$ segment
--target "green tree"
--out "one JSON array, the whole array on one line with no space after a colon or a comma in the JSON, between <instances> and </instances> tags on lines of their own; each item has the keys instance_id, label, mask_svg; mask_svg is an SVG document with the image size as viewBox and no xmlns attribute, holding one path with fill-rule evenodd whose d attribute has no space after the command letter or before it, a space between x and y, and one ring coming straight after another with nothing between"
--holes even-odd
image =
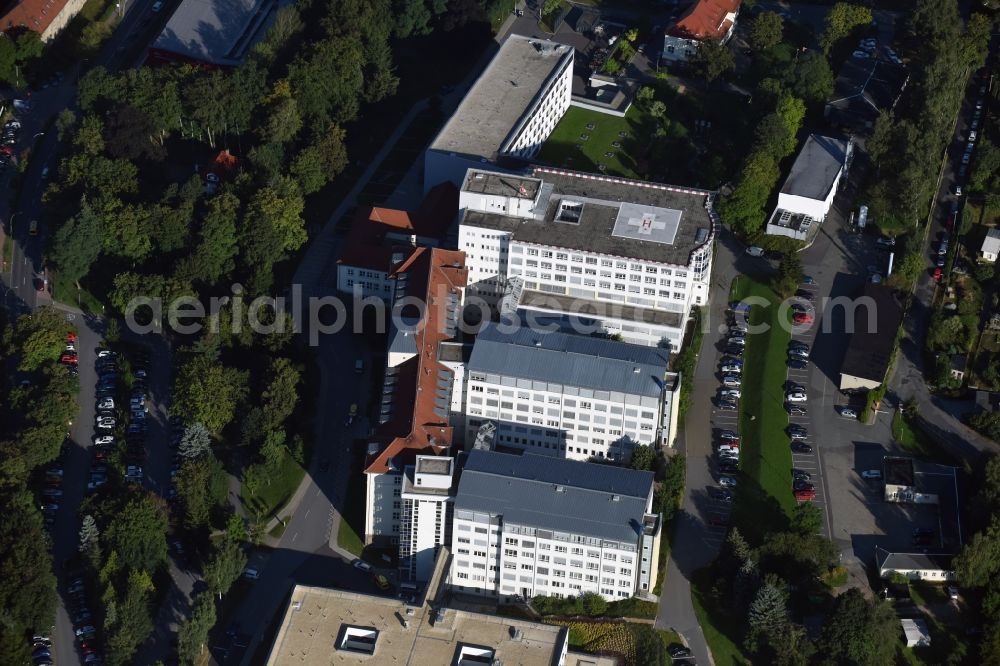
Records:
<instances>
[{"instance_id":1,"label":"green tree","mask_svg":"<svg viewBox=\"0 0 1000 666\"><path fill-rule=\"evenodd\" d=\"M823 103L832 95L834 87L834 75L825 57L821 53L810 51L797 58L789 85L794 94L811 104Z\"/></svg>"},{"instance_id":2,"label":"green tree","mask_svg":"<svg viewBox=\"0 0 1000 666\"><path fill-rule=\"evenodd\" d=\"M202 422L211 433L219 433L234 418L237 408L246 397L248 376L247 372L227 367L201 354L189 358L182 363L177 372L172 393L173 411L187 422Z\"/></svg>"},{"instance_id":3,"label":"green tree","mask_svg":"<svg viewBox=\"0 0 1000 666\"><path fill-rule=\"evenodd\" d=\"M803 536L817 534L823 525L822 513L818 507L811 503L807 502L801 502L796 505L792 512L790 519L790 526L791 530Z\"/></svg>"},{"instance_id":4,"label":"green tree","mask_svg":"<svg viewBox=\"0 0 1000 666\"><path fill-rule=\"evenodd\" d=\"M772 190L776 184L780 173L776 162L773 157L762 152L752 154L742 169L740 182L731 194L720 201L719 211L723 220L736 230L746 235L750 235L762 227L766 217L765 208Z\"/></svg>"},{"instance_id":5,"label":"green tree","mask_svg":"<svg viewBox=\"0 0 1000 666\"><path fill-rule=\"evenodd\" d=\"M701 77L710 82L715 80L724 74L735 69L735 60L731 52L726 45L714 40L708 40L700 43L696 53L691 62L695 70Z\"/></svg>"},{"instance_id":6,"label":"green tree","mask_svg":"<svg viewBox=\"0 0 1000 666\"><path fill-rule=\"evenodd\" d=\"M285 143L291 141L298 133L302 126L302 120L295 97L292 94L291 85L287 79L281 79L274 84L271 95L267 98L264 110L266 120L258 132L262 141L277 143Z\"/></svg>"},{"instance_id":7,"label":"green tree","mask_svg":"<svg viewBox=\"0 0 1000 666\"><path fill-rule=\"evenodd\" d=\"M166 535L168 530L168 521L165 507L161 500L151 495L145 495L132 500L113 516L105 532L108 550L116 551L123 567L127 569L141 569L147 571L154 571L167 561Z\"/></svg>"},{"instance_id":8,"label":"green tree","mask_svg":"<svg viewBox=\"0 0 1000 666\"><path fill-rule=\"evenodd\" d=\"M649 110L649 114L655 118L661 119L665 117L666 113L666 107L665 103L659 100L654 100L650 105Z\"/></svg>"},{"instance_id":9,"label":"green tree","mask_svg":"<svg viewBox=\"0 0 1000 666\"><path fill-rule=\"evenodd\" d=\"M820 38L820 43L825 53L829 53L836 43L849 36L856 29L872 23L872 14L870 9L862 5L857 5L844 2L837 2L825 18L825 29Z\"/></svg>"},{"instance_id":10,"label":"green tree","mask_svg":"<svg viewBox=\"0 0 1000 666\"><path fill-rule=\"evenodd\" d=\"M634 625L633 634L635 642L636 658L634 663L638 666L663 666L667 659L663 642L654 628L649 625Z\"/></svg>"},{"instance_id":11,"label":"green tree","mask_svg":"<svg viewBox=\"0 0 1000 666\"><path fill-rule=\"evenodd\" d=\"M221 596L227 592L235 581L239 579L248 562L246 554L239 544L226 539L218 545L204 568L203 575L211 593Z\"/></svg>"},{"instance_id":12,"label":"green tree","mask_svg":"<svg viewBox=\"0 0 1000 666\"><path fill-rule=\"evenodd\" d=\"M991 585L1000 569L1000 520L994 517L987 529L974 535L972 541L966 544L954 561L955 571L958 579L964 588L985 587Z\"/></svg>"},{"instance_id":13,"label":"green tree","mask_svg":"<svg viewBox=\"0 0 1000 666\"><path fill-rule=\"evenodd\" d=\"M225 474L218 460L212 455L206 455L199 458L185 461L175 479L175 485L184 509L184 524L189 530L207 526L212 508L220 505L225 499L227 490Z\"/></svg>"},{"instance_id":14,"label":"green tree","mask_svg":"<svg viewBox=\"0 0 1000 666\"><path fill-rule=\"evenodd\" d=\"M608 608L608 604L604 597L597 593L589 592L580 595L579 600L583 613L590 617L600 617L605 615Z\"/></svg>"},{"instance_id":15,"label":"green tree","mask_svg":"<svg viewBox=\"0 0 1000 666\"><path fill-rule=\"evenodd\" d=\"M236 196L228 192L223 192L213 197L208 203L208 209L205 214L199 234L198 244L190 257L183 260L178 268L178 275L193 280L197 280L210 284L214 284L234 270L236 257L238 253L237 222L240 202Z\"/></svg>"},{"instance_id":16,"label":"green tree","mask_svg":"<svg viewBox=\"0 0 1000 666\"><path fill-rule=\"evenodd\" d=\"M93 114L85 114L74 136L73 144L87 155L92 156L97 156L105 149L104 129L104 125L101 119Z\"/></svg>"},{"instance_id":17,"label":"green tree","mask_svg":"<svg viewBox=\"0 0 1000 666\"><path fill-rule=\"evenodd\" d=\"M65 344L65 337L69 329L62 313L51 307L48 306L35 310L32 315L19 317L4 333L4 343L8 356L19 356L18 370L29 372L39 370L43 365L57 361Z\"/></svg>"},{"instance_id":18,"label":"green tree","mask_svg":"<svg viewBox=\"0 0 1000 666\"><path fill-rule=\"evenodd\" d=\"M80 279L86 276L100 255L103 245L103 229L99 218L87 203L82 203L79 212L65 221L57 230L53 242L52 259L64 279L78 285Z\"/></svg>"},{"instance_id":19,"label":"green tree","mask_svg":"<svg viewBox=\"0 0 1000 666\"><path fill-rule=\"evenodd\" d=\"M79 544L78 548L81 553L87 553L92 551L98 546L99 540L99 531L95 520L92 515L86 514L82 520L79 535Z\"/></svg>"},{"instance_id":20,"label":"green tree","mask_svg":"<svg viewBox=\"0 0 1000 666\"><path fill-rule=\"evenodd\" d=\"M43 527L41 515L34 503L32 494L22 489L3 495L4 518L0 523L0 600L4 620L0 625L0 652L9 655L25 654L16 645L26 646L25 635L33 629L44 630L51 626L56 607L56 585L48 536ZM19 660L5 663L23 663Z\"/></svg>"},{"instance_id":21,"label":"green tree","mask_svg":"<svg viewBox=\"0 0 1000 666\"><path fill-rule=\"evenodd\" d=\"M878 599L868 601L858 588L852 588L837 597L835 605L824 626L820 641L820 650L826 658L836 663L848 663L860 666L878 666L891 662L899 644L898 618L887 603Z\"/></svg>"},{"instance_id":22,"label":"green tree","mask_svg":"<svg viewBox=\"0 0 1000 666\"><path fill-rule=\"evenodd\" d=\"M633 448L631 463L631 468L635 470L652 471L655 465L656 453L652 446L646 445L640 445Z\"/></svg>"},{"instance_id":23,"label":"green tree","mask_svg":"<svg viewBox=\"0 0 1000 666\"><path fill-rule=\"evenodd\" d=\"M123 101L122 94L124 90L115 76L102 66L97 66L89 69L80 78L77 85L77 97L81 110L86 113L95 108L100 101L117 102Z\"/></svg>"},{"instance_id":24,"label":"green tree","mask_svg":"<svg viewBox=\"0 0 1000 666\"><path fill-rule=\"evenodd\" d=\"M269 288L273 279L273 266L286 257L288 252L297 250L306 240L307 236L301 214L304 207L304 202L298 187L292 180L278 181L278 187L264 187L253 195L247 207L240 235L240 243L243 261L250 273L249 286L251 293L263 293Z\"/></svg>"},{"instance_id":25,"label":"green tree","mask_svg":"<svg viewBox=\"0 0 1000 666\"><path fill-rule=\"evenodd\" d=\"M752 20L749 37L749 42L754 51L768 51L781 42L783 35L783 29L784 25L783 18L780 14L770 11L764 11Z\"/></svg>"},{"instance_id":26,"label":"green tree","mask_svg":"<svg viewBox=\"0 0 1000 666\"><path fill-rule=\"evenodd\" d=\"M797 289L798 285L802 283L803 271L801 260L797 252L788 252L783 255L778 268L777 278L773 284L774 289L782 298L787 298L793 295Z\"/></svg>"},{"instance_id":27,"label":"green tree","mask_svg":"<svg viewBox=\"0 0 1000 666\"><path fill-rule=\"evenodd\" d=\"M776 635L788 621L788 616L785 598L781 590L770 584L764 583L757 592L748 610L747 623L749 628L748 641L755 646L761 641L767 641L772 636Z\"/></svg>"},{"instance_id":28,"label":"green tree","mask_svg":"<svg viewBox=\"0 0 1000 666\"><path fill-rule=\"evenodd\" d=\"M207 593L201 593L194 599L192 614L182 622L178 630L178 652L182 660L187 663L197 663L207 643L209 632L216 620L216 611L212 595Z\"/></svg>"},{"instance_id":29,"label":"green tree","mask_svg":"<svg viewBox=\"0 0 1000 666\"><path fill-rule=\"evenodd\" d=\"M638 89L636 95L636 99L642 102L650 102L654 99L655 95L655 89L650 86L643 86Z\"/></svg>"},{"instance_id":30,"label":"green tree","mask_svg":"<svg viewBox=\"0 0 1000 666\"><path fill-rule=\"evenodd\" d=\"M395 0L394 5L396 19L394 27L395 37L402 39L413 36L422 36L430 34L432 30L430 23L433 17L431 11L423 0Z\"/></svg>"},{"instance_id":31,"label":"green tree","mask_svg":"<svg viewBox=\"0 0 1000 666\"><path fill-rule=\"evenodd\" d=\"M187 426L181 439L178 448L178 452L181 457L186 459L191 460L203 457L211 452L211 435L205 426L199 422L194 422Z\"/></svg>"},{"instance_id":32,"label":"green tree","mask_svg":"<svg viewBox=\"0 0 1000 666\"><path fill-rule=\"evenodd\" d=\"M107 645L107 659L109 664L120 666L131 664L139 645L149 637L153 629L153 623L151 609L152 594L154 590L149 574L141 570L129 571L126 592L119 611L116 615L116 622L110 624Z\"/></svg>"}]
</instances>

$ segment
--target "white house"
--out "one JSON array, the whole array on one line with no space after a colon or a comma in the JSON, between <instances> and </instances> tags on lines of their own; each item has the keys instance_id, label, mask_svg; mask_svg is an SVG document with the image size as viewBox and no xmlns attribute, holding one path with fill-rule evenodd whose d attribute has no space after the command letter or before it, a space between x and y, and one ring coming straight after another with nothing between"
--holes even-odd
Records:
<instances>
[{"instance_id":1,"label":"white house","mask_svg":"<svg viewBox=\"0 0 1000 666\"><path fill-rule=\"evenodd\" d=\"M465 405L466 424L465 441L469 446L484 423L492 421L496 425L494 444L544 455L584 460L594 457L628 461L634 446L671 447L676 435L681 377L669 371L669 352L661 349L560 332L544 332L525 327L511 329L501 324L487 324L479 333L466 368Z\"/></svg>"},{"instance_id":2,"label":"white house","mask_svg":"<svg viewBox=\"0 0 1000 666\"><path fill-rule=\"evenodd\" d=\"M674 25L667 29L664 38L664 46L661 58L667 63L684 63L695 56L701 43L709 40L727 43L734 33L741 0L696 0Z\"/></svg>"},{"instance_id":3,"label":"white house","mask_svg":"<svg viewBox=\"0 0 1000 666\"><path fill-rule=\"evenodd\" d=\"M460 185L467 169L492 164L501 167L521 168L536 155L571 103L574 53L573 47L541 39L510 35L426 151L424 161L424 191L445 180Z\"/></svg>"},{"instance_id":4,"label":"white house","mask_svg":"<svg viewBox=\"0 0 1000 666\"><path fill-rule=\"evenodd\" d=\"M983 241L980 253L980 258L987 262L994 263L1000 255L1000 229L990 229Z\"/></svg>"},{"instance_id":5,"label":"white house","mask_svg":"<svg viewBox=\"0 0 1000 666\"><path fill-rule=\"evenodd\" d=\"M613 600L649 593L656 585L661 516L653 511L653 473L529 454L517 455L475 449L469 453L456 494L451 548L453 555L450 583L457 591L507 599L538 596L573 597L591 591Z\"/></svg>"},{"instance_id":6,"label":"white house","mask_svg":"<svg viewBox=\"0 0 1000 666\"><path fill-rule=\"evenodd\" d=\"M850 140L811 134L800 151L779 193L777 205L766 227L766 233L791 237L800 240L807 240L811 230L823 222L832 205L836 193L850 161L853 145Z\"/></svg>"},{"instance_id":7,"label":"white house","mask_svg":"<svg viewBox=\"0 0 1000 666\"><path fill-rule=\"evenodd\" d=\"M620 334L625 341L650 346L668 346L675 351L680 348L691 308L708 302L716 218L710 192L618 178L538 167L526 176L470 168L459 194L459 248L466 252L469 271L469 296L476 296L489 306L581 332Z\"/></svg>"},{"instance_id":8,"label":"white house","mask_svg":"<svg viewBox=\"0 0 1000 666\"><path fill-rule=\"evenodd\" d=\"M955 572L952 562L953 556L949 554L917 553L897 553L888 551L880 547L876 547L875 554L875 559L880 579L888 579L894 574L900 574L911 580L924 580L934 582L943 582L955 580Z\"/></svg>"}]
</instances>

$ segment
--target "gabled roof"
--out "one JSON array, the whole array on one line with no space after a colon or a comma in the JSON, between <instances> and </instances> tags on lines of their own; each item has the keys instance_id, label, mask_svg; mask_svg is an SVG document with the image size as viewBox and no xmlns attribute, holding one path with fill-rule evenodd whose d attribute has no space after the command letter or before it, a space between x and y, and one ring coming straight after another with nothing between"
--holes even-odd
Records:
<instances>
[{"instance_id":1,"label":"gabled roof","mask_svg":"<svg viewBox=\"0 0 1000 666\"><path fill-rule=\"evenodd\" d=\"M907 82L908 76L905 67L892 63L885 55L881 57L849 57L842 66L835 83L835 90L825 109L825 115L833 124L861 129L866 128L873 124L882 110L892 110Z\"/></svg>"},{"instance_id":2,"label":"gabled roof","mask_svg":"<svg viewBox=\"0 0 1000 666\"><path fill-rule=\"evenodd\" d=\"M953 555L945 553L901 553L891 552L880 547L876 547L875 554L877 566L880 570L905 571L939 571L948 572L953 571Z\"/></svg>"},{"instance_id":3,"label":"gabled roof","mask_svg":"<svg viewBox=\"0 0 1000 666\"><path fill-rule=\"evenodd\" d=\"M554 457L529 454L515 455L493 451L471 450L464 467L455 500L455 509L502 516L505 522L543 529L634 543L641 532L648 498L653 485L653 473Z\"/></svg>"},{"instance_id":4,"label":"gabled roof","mask_svg":"<svg viewBox=\"0 0 1000 666\"><path fill-rule=\"evenodd\" d=\"M413 212L381 207L366 207L358 210L352 223L344 249L337 261L344 264L388 272L393 254L408 237L414 236L436 242L442 239L455 217L458 209L458 189L450 182L443 182L430 190L418 208ZM412 249L412 243L402 247L409 253Z\"/></svg>"},{"instance_id":5,"label":"gabled roof","mask_svg":"<svg viewBox=\"0 0 1000 666\"><path fill-rule=\"evenodd\" d=\"M992 254L1000 254L1000 229L990 229L983 241L980 252Z\"/></svg>"},{"instance_id":6,"label":"gabled roof","mask_svg":"<svg viewBox=\"0 0 1000 666\"><path fill-rule=\"evenodd\" d=\"M22 0L15 5L0 20L0 31L6 32L22 27L40 34L44 33L55 19L66 7L68 0Z\"/></svg>"},{"instance_id":7,"label":"gabled roof","mask_svg":"<svg viewBox=\"0 0 1000 666\"><path fill-rule=\"evenodd\" d=\"M690 39L708 40L707 39L721 40L733 25L735 15L741 4L741 0L697 0L681 17L675 25L668 30L669 35Z\"/></svg>"},{"instance_id":8,"label":"gabled roof","mask_svg":"<svg viewBox=\"0 0 1000 666\"><path fill-rule=\"evenodd\" d=\"M850 145L847 140L815 134L810 134L794 162L792 168L781 189L781 193L793 195L824 202L837 180L841 171L845 167Z\"/></svg>"},{"instance_id":9,"label":"gabled roof","mask_svg":"<svg viewBox=\"0 0 1000 666\"><path fill-rule=\"evenodd\" d=\"M416 355L386 371L383 404L387 418L376 430L377 437L389 443L366 464L365 473L381 474L393 469L401 472L405 466L414 462L417 455L441 455L452 445L453 430L449 423L450 395L453 379L453 372L438 360L438 344L454 337L454 329L449 323L449 315L460 300L467 281L464 252L421 247L413 249L411 255L393 269L390 276L397 281L395 298L406 296L419 296L424 304L422 321L413 330Z\"/></svg>"},{"instance_id":10,"label":"gabled roof","mask_svg":"<svg viewBox=\"0 0 1000 666\"><path fill-rule=\"evenodd\" d=\"M669 363L669 350L592 337L520 327L509 331L510 327L488 322L479 332L467 367L469 372L481 372L602 391L657 397L661 396Z\"/></svg>"}]
</instances>

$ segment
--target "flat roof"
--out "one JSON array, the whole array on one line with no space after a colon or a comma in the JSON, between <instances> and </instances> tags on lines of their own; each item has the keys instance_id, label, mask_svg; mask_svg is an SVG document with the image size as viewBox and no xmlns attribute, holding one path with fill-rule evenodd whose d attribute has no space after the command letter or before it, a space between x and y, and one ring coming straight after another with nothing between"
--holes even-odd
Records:
<instances>
[{"instance_id":1,"label":"flat roof","mask_svg":"<svg viewBox=\"0 0 1000 666\"><path fill-rule=\"evenodd\" d=\"M586 336L537 330L527 327L512 328L488 322L479 332L467 367L469 372L483 372L569 386L658 398L662 393L669 363L668 350Z\"/></svg>"},{"instance_id":2,"label":"flat roof","mask_svg":"<svg viewBox=\"0 0 1000 666\"><path fill-rule=\"evenodd\" d=\"M430 146L432 150L480 157L493 161L510 134L532 110L539 92L546 86L548 80L573 65L573 47L545 40L517 35L510 35L471 88Z\"/></svg>"},{"instance_id":3,"label":"flat roof","mask_svg":"<svg viewBox=\"0 0 1000 666\"><path fill-rule=\"evenodd\" d=\"M474 449L469 452L455 499L455 509L503 517L505 522L547 530L583 535L633 544L642 532L647 500L653 484L654 473L528 453L520 455Z\"/></svg>"},{"instance_id":4,"label":"flat roof","mask_svg":"<svg viewBox=\"0 0 1000 666\"><path fill-rule=\"evenodd\" d=\"M296 585L292 591L282 624L276 636L267 662L268 666L300 666L304 664L322 664L416 666L424 664L457 664L460 651L464 646L492 651L492 659L483 663L521 664L525 666L554 666L559 663L567 637L567 628L445 608L438 611L425 606L410 606L397 599L367 595L334 589ZM366 653L340 648L345 630L354 627L374 633L373 652Z\"/></svg>"},{"instance_id":5,"label":"flat roof","mask_svg":"<svg viewBox=\"0 0 1000 666\"><path fill-rule=\"evenodd\" d=\"M289 4L291 0L182 0L153 44L151 48L176 54L186 58L219 65L234 66L241 63L252 46L261 39L272 22L277 8Z\"/></svg>"},{"instance_id":6,"label":"flat roof","mask_svg":"<svg viewBox=\"0 0 1000 666\"><path fill-rule=\"evenodd\" d=\"M869 307L860 306L855 308L854 327L841 369L841 374L877 382L884 381L891 361L897 333L902 322L903 310L890 288L870 283L866 284L860 297L870 299L867 304L874 308L875 330L869 330Z\"/></svg>"},{"instance_id":7,"label":"flat roof","mask_svg":"<svg viewBox=\"0 0 1000 666\"><path fill-rule=\"evenodd\" d=\"M810 134L795 160L791 170L782 187L781 193L817 200L825 200L846 162L849 141L815 134Z\"/></svg>"},{"instance_id":8,"label":"flat roof","mask_svg":"<svg viewBox=\"0 0 1000 666\"><path fill-rule=\"evenodd\" d=\"M463 185L463 191L481 191L474 188L492 188L507 196L534 199L535 207L532 219L467 209L463 212L462 224L511 232L514 241L688 267L692 252L712 241L715 222L709 208L711 192L641 181L538 167L528 176L514 176L470 168Z\"/></svg>"},{"instance_id":9,"label":"flat roof","mask_svg":"<svg viewBox=\"0 0 1000 666\"><path fill-rule=\"evenodd\" d=\"M575 317L582 322L591 321L595 318L600 319L610 318L643 324L650 324L668 327L680 327L684 313L607 301L590 300L563 294L555 294L534 290L522 290L518 306L558 313L562 318Z\"/></svg>"}]
</instances>

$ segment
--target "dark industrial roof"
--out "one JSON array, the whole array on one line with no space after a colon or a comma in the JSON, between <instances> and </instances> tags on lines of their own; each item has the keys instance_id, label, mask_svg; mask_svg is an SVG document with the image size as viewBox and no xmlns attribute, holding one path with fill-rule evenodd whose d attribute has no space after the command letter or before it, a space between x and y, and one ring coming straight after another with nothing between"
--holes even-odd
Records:
<instances>
[{"instance_id":1,"label":"dark industrial roof","mask_svg":"<svg viewBox=\"0 0 1000 666\"><path fill-rule=\"evenodd\" d=\"M652 489L653 473L560 458L528 454L520 456L492 451L474 450L469 453L455 500L455 509L503 517L504 522L542 529L633 543L641 533L648 496Z\"/></svg>"},{"instance_id":2,"label":"dark industrial roof","mask_svg":"<svg viewBox=\"0 0 1000 666\"><path fill-rule=\"evenodd\" d=\"M893 63L885 58L851 57L843 65L836 80L834 93L826 105L824 113L826 117L832 124L859 130L871 129L881 110L892 110L906 84L908 76L904 67Z\"/></svg>"},{"instance_id":3,"label":"dark industrial roof","mask_svg":"<svg viewBox=\"0 0 1000 666\"><path fill-rule=\"evenodd\" d=\"M890 288L868 283L860 296L865 302L858 302L854 310L853 329L841 370L841 374L881 383L885 378L891 361L897 333L902 322L903 310ZM870 323L874 323L874 331L870 327Z\"/></svg>"},{"instance_id":4,"label":"dark industrial roof","mask_svg":"<svg viewBox=\"0 0 1000 666\"><path fill-rule=\"evenodd\" d=\"M811 133L800 151L782 188L781 193L804 197L815 200L825 200L845 165L849 144L847 140L819 135Z\"/></svg>"},{"instance_id":5,"label":"dark industrial roof","mask_svg":"<svg viewBox=\"0 0 1000 666\"><path fill-rule=\"evenodd\" d=\"M586 336L486 323L477 337L468 366L469 372L480 372L577 387L655 397L661 396L669 361L669 350Z\"/></svg>"},{"instance_id":6,"label":"dark industrial roof","mask_svg":"<svg viewBox=\"0 0 1000 666\"><path fill-rule=\"evenodd\" d=\"M151 47L154 52L168 52L187 60L192 60L214 65L231 66L239 65L253 46L262 38L273 21L277 8L291 3L287 0L182 0Z\"/></svg>"}]
</instances>

